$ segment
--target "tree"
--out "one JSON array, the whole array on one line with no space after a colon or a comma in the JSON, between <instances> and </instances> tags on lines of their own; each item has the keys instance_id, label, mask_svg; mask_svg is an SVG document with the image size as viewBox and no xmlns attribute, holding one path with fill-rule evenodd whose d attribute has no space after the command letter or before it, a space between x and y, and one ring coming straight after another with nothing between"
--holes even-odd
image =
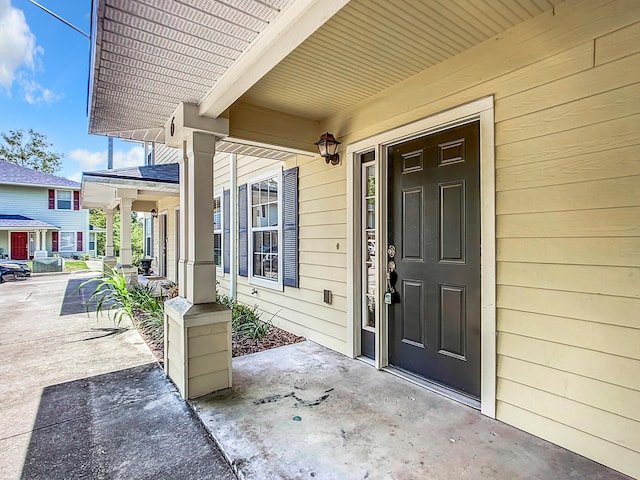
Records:
<instances>
[{"instance_id":1,"label":"tree","mask_svg":"<svg viewBox=\"0 0 640 480\"><path fill-rule=\"evenodd\" d=\"M131 242L133 263L136 265L143 256L143 226L136 213L132 211L131 218ZM113 227L114 243L114 254L118 257L120 249L120 213L114 215ZM90 224L99 227L106 228L106 216L101 210L93 209L90 212ZM105 255L105 241L106 239L104 234L98 234L96 237L98 255Z\"/></svg>"},{"instance_id":2,"label":"tree","mask_svg":"<svg viewBox=\"0 0 640 480\"><path fill-rule=\"evenodd\" d=\"M104 228L106 227L106 219L105 214L101 210L95 209L91 209L89 214L90 218L89 223L94 226ZM103 233L96 233L96 254L99 256L105 256L105 249L106 235Z\"/></svg>"},{"instance_id":3,"label":"tree","mask_svg":"<svg viewBox=\"0 0 640 480\"><path fill-rule=\"evenodd\" d=\"M0 147L0 158L12 163L35 170L52 174L60 170L62 166L60 160L64 156L51 150L52 144L48 142L46 136L37 132L32 129L28 129L26 133L21 129L19 130L10 130L8 134L4 133L0 134L4 142Z\"/></svg>"}]
</instances>

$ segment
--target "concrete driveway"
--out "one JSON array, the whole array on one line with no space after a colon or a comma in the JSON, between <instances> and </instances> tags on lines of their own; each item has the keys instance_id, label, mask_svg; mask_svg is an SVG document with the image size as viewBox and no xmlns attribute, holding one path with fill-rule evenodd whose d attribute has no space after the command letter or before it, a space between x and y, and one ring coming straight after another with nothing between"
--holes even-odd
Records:
<instances>
[{"instance_id":1,"label":"concrete driveway","mask_svg":"<svg viewBox=\"0 0 640 480\"><path fill-rule=\"evenodd\" d=\"M131 479L137 478L206 479L235 479L228 466L198 421L180 398L135 330L118 331L105 315L97 321L95 314L87 315L85 305L91 289L75 290L90 274L38 276L22 281L12 281L0 285L0 422L0 479L48 479L88 478Z\"/></svg>"}]
</instances>

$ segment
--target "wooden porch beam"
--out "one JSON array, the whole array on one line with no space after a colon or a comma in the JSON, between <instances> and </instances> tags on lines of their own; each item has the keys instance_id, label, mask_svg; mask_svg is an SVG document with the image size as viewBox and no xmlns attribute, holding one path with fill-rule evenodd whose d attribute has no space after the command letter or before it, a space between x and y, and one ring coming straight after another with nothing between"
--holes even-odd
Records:
<instances>
[{"instance_id":1,"label":"wooden porch beam","mask_svg":"<svg viewBox=\"0 0 640 480\"><path fill-rule=\"evenodd\" d=\"M199 105L200 115L217 118L276 65L348 3L349 0L295 0L255 42L253 46L238 60L230 67L224 75L203 98Z\"/></svg>"},{"instance_id":2,"label":"wooden porch beam","mask_svg":"<svg viewBox=\"0 0 640 480\"><path fill-rule=\"evenodd\" d=\"M260 145L281 149L304 155L317 154L317 149L314 144L321 134L319 122L305 118L244 103L232 105L227 113L229 117L229 135L225 140L232 142Z\"/></svg>"}]
</instances>

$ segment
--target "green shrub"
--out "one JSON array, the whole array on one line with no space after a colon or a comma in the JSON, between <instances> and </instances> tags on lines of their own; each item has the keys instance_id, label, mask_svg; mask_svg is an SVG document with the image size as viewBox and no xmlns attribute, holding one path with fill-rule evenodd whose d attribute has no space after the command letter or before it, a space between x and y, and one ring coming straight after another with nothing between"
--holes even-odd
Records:
<instances>
[{"instance_id":1,"label":"green shrub","mask_svg":"<svg viewBox=\"0 0 640 480\"><path fill-rule=\"evenodd\" d=\"M254 339L264 338L267 334L272 324L271 321L266 322L260 319L260 313L257 306L250 307L239 303L230 297L222 294L216 293L216 301L232 309L232 333L238 337L248 337Z\"/></svg>"},{"instance_id":2,"label":"green shrub","mask_svg":"<svg viewBox=\"0 0 640 480\"><path fill-rule=\"evenodd\" d=\"M144 256L142 252L134 252L132 255L132 265L139 267L141 266L141 261Z\"/></svg>"},{"instance_id":3,"label":"green shrub","mask_svg":"<svg viewBox=\"0 0 640 480\"><path fill-rule=\"evenodd\" d=\"M134 308L137 308L148 314L148 315L160 320L162 323L164 313L162 296L156 293L153 284L137 284L131 288L129 294Z\"/></svg>"},{"instance_id":4,"label":"green shrub","mask_svg":"<svg viewBox=\"0 0 640 480\"><path fill-rule=\"evenodd\" d=\"M87 303L87 313L93 301L96 305L96 317L106 309L109 318L113 318L115 324L118 328L124 316L126 316L133 321L133 305L126 279L124 275L118 272L117 268L110 268L105 272L104 277L92 278L82 283L77 289L78 290L88 285L96 284L95 290L90 297Z\"/></svg>"},{"instance_id":5,"label":"green shrub","mask_svg":"<svg viewBox=\"0 0 640 480\"><path fill-rule=\"evenodd\" d=\"M130 294L132 301L135 314L134 320L138 328L147 335L149 339L156 347L160 347L163 343L164 331L164 311L163 298L161 294L156 293L156 287L152 284L139 284L130 289Z\"/></svg>"}]
</instances>

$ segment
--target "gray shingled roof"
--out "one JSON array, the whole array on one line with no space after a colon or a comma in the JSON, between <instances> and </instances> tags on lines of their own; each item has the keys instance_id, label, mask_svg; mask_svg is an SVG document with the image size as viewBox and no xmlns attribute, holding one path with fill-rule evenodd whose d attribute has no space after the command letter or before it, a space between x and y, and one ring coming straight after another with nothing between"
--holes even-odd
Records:
<instances>
[{"instance_id":1,"label":"gray shingled roof","mask_svg":"<svg viewBox=\"0 0 640 480\"><path fill-rule=\"evenodd\" d=\"M35 220L21 215L10 215L0 214L0 229L13 228L37 228L54 229L58 229L58 227L39 220Z\"/></svg>"},{"instance_id":2,"label":"gray shingled roof","mask_svg":"<svg viewBox=\"0 0 640 480\"><path fill-rule=\"evenodd\" d=\"M0 160L0 184L9 184L32 185L50 187L63 187L80 190L81 185L79 182L72 181L65 178L50 174L37 171L8 162L4 160Z\"/></svg>"},{"instance_id":3,"label":"gray shingled roof","mask_svg":"<svg viewBox=\"0 0 640 480\"><path fill-rule=\"evenodd\" d=\"M84 176L111 178L147 181L179 184L179 163L170 163L166 164L143 166L106 170L84 172Z\"/></svg>"}]
</instances>

